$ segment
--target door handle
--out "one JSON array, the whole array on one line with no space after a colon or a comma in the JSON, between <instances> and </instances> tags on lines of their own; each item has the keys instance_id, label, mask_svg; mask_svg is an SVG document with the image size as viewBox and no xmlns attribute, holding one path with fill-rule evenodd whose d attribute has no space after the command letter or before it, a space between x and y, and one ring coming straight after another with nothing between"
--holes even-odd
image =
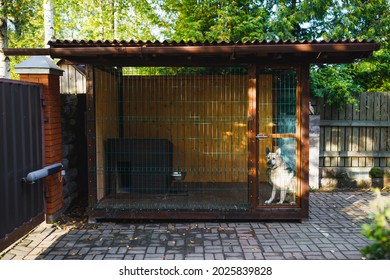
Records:
<instances>
[{"instance_id":1,"label":"door handle","mask_svg":"<svg viewBox=\"0 0 390 280\"><path fill-rule=\"evenodd\" d=\"M256 137L257 140L263 140L268 138L269 136L265 134L257 134Z\"/></svg>"}]
</instances>

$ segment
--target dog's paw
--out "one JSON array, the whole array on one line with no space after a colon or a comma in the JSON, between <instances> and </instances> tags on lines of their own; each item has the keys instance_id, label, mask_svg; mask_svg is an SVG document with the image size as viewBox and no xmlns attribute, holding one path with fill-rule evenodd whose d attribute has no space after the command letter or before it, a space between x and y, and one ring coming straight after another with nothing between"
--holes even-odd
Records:
<instances>
[{"instance_id":1,"label":"dog's paw","mask_svg":"<svg viewBox=\"0 0 390 280\"><path fill-rule=\"evenodd\" d=\"M271 200L267 200L266 202L265 200L265 204L271 204L273 202Z\"/></svg>"},{"instance_id":2,"label":"dog's paw","mask_svg":"<svg viewBox=\"0 0 390 280\"><path fill-rule=\"evenodd\" d=\"M290 202L290 205L296 205L296 202Z\"/></svg>"},{"instance_id":3,"label":"dog's paw","mask_svg":"<svg viewBox=\"0 0 390 280\"><path fill-rule=\"evenodd\" d=\"M279 201L279 202L276 203L278 204L283 204L283 201Z\"/></svg>"}]
</instances>

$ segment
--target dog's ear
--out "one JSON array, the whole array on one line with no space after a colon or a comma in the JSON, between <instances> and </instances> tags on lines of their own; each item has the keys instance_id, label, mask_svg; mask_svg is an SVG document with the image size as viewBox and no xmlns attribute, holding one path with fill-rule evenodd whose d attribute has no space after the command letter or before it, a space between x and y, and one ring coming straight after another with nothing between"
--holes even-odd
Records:
<instances>
[{"instance_id":1,"label":"dog's ear","mask_svg":"<svg viewBox=\"0 0 390 280\"><path fill-rule=\"evenodd\" d=\"M270 152L270 150L267 146L266 148L266 154L267 156Z\"/></svg>"},{"instance_id":2,"label":"dog's ear","mask_svg":"<svg viewBox=\"0 0 390 280\"><path fill-rule=\"evenodd\" d=\"M280 156L281 154L281 150L282 149L278 148L275 153Z\"/></svg>"}]
</instances>

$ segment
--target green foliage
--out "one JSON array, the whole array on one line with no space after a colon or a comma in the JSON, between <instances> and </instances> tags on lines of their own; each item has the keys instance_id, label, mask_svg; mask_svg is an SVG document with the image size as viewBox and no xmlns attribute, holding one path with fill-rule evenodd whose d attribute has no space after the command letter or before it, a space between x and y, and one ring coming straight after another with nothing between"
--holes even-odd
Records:
<instances>
[{"instance_id":1,"label":"green foliage","mask_svg":"<svg viewBox=\"0 0 390 280\"><path fill-rule=\"evenodd\" d=\"M327 104L338 104L341 106L346 103L349 104L355 104L358 102L357 95L363 92L363 88L355 82L355 73L351 67L347 65L321 65L312 67L310 72L311 80L311 91L314 96L324 98Z\"/></svg>"},{"instance_id":2,"label":"green foliage","mask_svg":"<svg viewBox=\"0 0 390 280\"><path fill-rule=\"evenodd\" d=\"M36 11L36 7L41 4L37 1L21 0L8 0L6 1L1 1L0 17L7 19L11 23L10 28L13 32L19 36L22 36L34 23L34 18L37 16Z\"/></svg>"},{"instance_id":3,"label":"green foliage","mask_svg":"<svg viewBox=\"0 0 390 280\"><path fill-rule=\"evenodd\" d=\"M390 1L385 0L260 0L86 0L56 0L52 2L54 7L55 39L110 39L138 40L215 41L288 40L317 39L373 39L381 43L381 49L370 58L350 65L323 65L313 66L311 71L312 95L324 97L328 104L355 103L357 95L363 91L390 91ZM1 1L0 16L9 20L9 47L43 47L43 14L42 1L16 0ZM12 58L13 64L21 58Z\"/></svg>"},{"instance_id":4,"label":"green foliage","mask_svg":"<svg viewBox=\"0 0 390 280\"><path fill-rule=\"evenodd\" d=\"M361 249L362 255L368 259L378 260L379 259L383 259L390 260L390 224L389 226L390 219L390 197L383 197L377 189L376 191L377 198L370 202L370 210L373 212L369 216L371 223L366 223L362 225L362 235L373 241L373 243Z\"/></svg>"},{"instance_id":5,"label":"green foliage","mask_svg":"<svg viewBox=\"0 0 390 280\"><path fill-rule=\"evenodd\" d=\"M390 91L390 46L382 43L382 49L374 53L372 58L361 62L356 64L356 80L360 81L361 86L367 91L372 92L383 92Z\"/></svg>"},{"instance_id":6,"label":"green foliage","mask_svg":"<svg viewBox=\"0 0 390 280\"><path fill-rule=\"evenodd\" d=\"M372 57L363 61L359 61L351 65L339 66L329 66L339 68L338 72L341 76L336 83L333 79L327 79L328 76L321 77L319 74L316 79L322 78L323 89L331 93L325 99L327 103L336 103L340 102L340 97L345 96L343 102L350 103L354 103L353 94L358 94L363 91L371 92L390 91L390 2L387 0L350 0L346 1L341 1L334 5L329 11L328 20L324 20L324 26L322 36L326 39L373 39L381 44L381 50L374 53ZM321 90L318 86L322 81L315 81L316 85L313 88L313 94L317 96L322 96ZM342 90L352 85L349 94ZM334 87L334 83L340 84L340 87Z\"/></svg>"},{"instance_id":7,"label":"green foliage","mask_svg":"<svg viewBox=\"0 0 390 280\"><path fill-rule=\"evenodd\" d=\"M34 47L43 47L43 39L44 35L43 24L43 11L41 5L42 5L41 1L15 0L11 0L7 1L2 1L2 6L0 10L0 16L8 20L8 47L11 48ZM14 66L24 60L27 57L22 57L10 57L11 70ZM11 78L17 78L15 74L11 72Z\"/></svg>"},{"instance_id":8,"label":"green foliage","mask_svg":"<svg viewBox=\"0 0 390 280\"><path fill-rule=\"evenodd\" d=\"M369 174L370 178L383 178L384 174L384 170L380 168L376 167L374 167L370 169Z\"/></svg>"},{"instance_id":9,"label":"green foliage","mask_svg":"<svg viewBox=\"0 0 390 280\"><path fill-rule=\"evenodd\" d=\"M326 0L282 0L258 1L236 0L168 0L161 6L165 16L161 17L161 21L166 23L162 29L166 38L177 40L193 41L200 40L232 41L243 40L295 40L324 38L325 39L373 39L381 43L381 50L375 53L372 58L349 65L319 65L311 68L312 95L324 97L327 104L351 104L356 103L356 98L362 91L390 91L390 49L389 45L390 15L390 2L385 0L350 0L346 1Z\"/></svg>"},{"instance_id":10,"label":"green foliage","mask_svg":"<svg viewBox=\"0 0 390 280\"><path fill-rule=\"evenodd\" d=\"M187 41L203 41L207 40L212 41L237 41L241 40L245 41L259 39L259 40L266 39L266 36L270 19L272 4L266 2L261 4L261 1L241 0L232 1L222 0L169 0L165 1L161 1L161 8L164 12L165 16L159 19L165 23L163 33L166 38L178 41L182 40Z\"/></svg>"},{"instance_id":11,"label":"green foliage","mask_svg":"<svg viewBox=\"0 0 390 280\"><path fill-rule=\"evenodd\" d=\"M55 37L58 39L86 39L93 40L106 39L110 40L115 39L134 40L153 40L155 37L154 30L156 27L157 17L150 1L146 0L88 0L84 1L74 0L56 0L54 5L55 23Z\"/></svg>"}]
</instances>

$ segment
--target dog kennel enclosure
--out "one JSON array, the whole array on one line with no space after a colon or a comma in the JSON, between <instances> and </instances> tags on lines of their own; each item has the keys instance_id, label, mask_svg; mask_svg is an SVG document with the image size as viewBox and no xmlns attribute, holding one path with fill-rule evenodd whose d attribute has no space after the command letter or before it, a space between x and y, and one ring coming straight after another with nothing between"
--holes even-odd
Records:
<instances>
[{"instance_id":1,"label":"dog kennel enclosure","mask_svg":"<svg viewBox=\"0 0 390 280\"><path fill-rule=\"evenodd\" d=\"M375 42L353 40L321 41L193 42L78 41L57 40L51 42L47 53L53 57L86 64L87 74L87 113L89 216L91 220L103 218L154 219L287 219L302 220L308 217L309 179L309 65L315 63L351 63L357 58L367 57L379 47ZM288 192L287 199L279 203L279 189L274 201L269 202L272 190L282 176L290 176L282 184ZM276 168L267 162L267 155L280 149L282 165L277 176L271 176Z\"/></svg>"}]
</instances>

